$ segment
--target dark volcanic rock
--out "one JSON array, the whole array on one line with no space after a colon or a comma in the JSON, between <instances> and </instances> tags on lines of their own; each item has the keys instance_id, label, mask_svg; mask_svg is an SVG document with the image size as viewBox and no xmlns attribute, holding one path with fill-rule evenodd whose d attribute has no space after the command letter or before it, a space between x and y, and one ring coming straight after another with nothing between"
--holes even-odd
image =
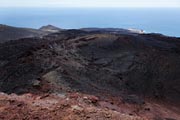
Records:
<instances>
[{"instance_id":1,"label":"dark volcanic rock","mask_svg":"<svg viewBox=\"0 0 180 120\"><path fill-rule=\"evenodd\" d=\"M34 92L38 89L33 87L33 81L39 79L42 81L47 81L53 83L57 86L65 87L82 92L98 94L96 93L109 93L113 95L119 95L127 93L156 98L161 99L169 99L175 101L179 101L180 99L180 54L180 40L177 38L168 37L160 35L148 34L138 34L134 35L128 34L112 34L95 32L78 30L67 30L59 33L55 33L42 38L43 39L38 38L34 39L33 38L16 40L0 44L0 73L0 90L9 93L21 93L29 91ZM50 88L53 90L59 90L61 89Z\"/></svg>"}]
</instances>

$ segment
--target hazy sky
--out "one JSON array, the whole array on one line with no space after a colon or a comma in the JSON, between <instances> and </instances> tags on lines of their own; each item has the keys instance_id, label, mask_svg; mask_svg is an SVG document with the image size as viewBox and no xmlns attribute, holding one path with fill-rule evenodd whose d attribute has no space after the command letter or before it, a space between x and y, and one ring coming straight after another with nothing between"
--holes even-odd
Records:
<instances>
[{"instance_id":1,"label":"hazy sky","mask_svg":"<svg viewBox=\"0 0 180 120\"><path fill-rule=\"evenodd\" d=\"M180 9L180 0L0 0L0 7L179 7Z\"/></svg>"}]
</instances>

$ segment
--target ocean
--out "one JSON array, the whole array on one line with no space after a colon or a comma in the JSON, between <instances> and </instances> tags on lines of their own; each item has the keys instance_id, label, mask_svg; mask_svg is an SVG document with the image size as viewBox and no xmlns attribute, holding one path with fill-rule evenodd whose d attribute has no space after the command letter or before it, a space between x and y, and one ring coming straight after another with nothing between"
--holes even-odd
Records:
<instances>
[{"instance_id":1,"label":"ocean","mask_svg":"<svg viewBox=\"0 0 180 120\"><path fill-rule=\"evenodd\" d=\"M75 28L96 27L105 28L122 28L129 29L127 28L141 29L149 33L153 32L154 33L161 33L165 35L172 36L180 37L180 8L124 8L0 8L0 24L4 24L12 26L38 28L42 26L50 24L62 28L70 28L74 29Z\"/></svg>"}]
</instances>

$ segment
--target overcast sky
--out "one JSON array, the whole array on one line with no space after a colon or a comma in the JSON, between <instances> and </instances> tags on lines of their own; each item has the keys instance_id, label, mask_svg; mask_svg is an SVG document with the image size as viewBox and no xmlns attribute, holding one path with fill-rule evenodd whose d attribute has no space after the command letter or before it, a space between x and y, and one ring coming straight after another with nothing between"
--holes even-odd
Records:
<instances>
[{"instance_id":1,"label":"overcast sky","mask_svg":"<svg viewBox=\"0 0 180 120\"><path fill-rule=\"evenodd\" d=\"M180 9L180 0L0 0L0 7L179 7Z\"/></svg>"}]
</instances>

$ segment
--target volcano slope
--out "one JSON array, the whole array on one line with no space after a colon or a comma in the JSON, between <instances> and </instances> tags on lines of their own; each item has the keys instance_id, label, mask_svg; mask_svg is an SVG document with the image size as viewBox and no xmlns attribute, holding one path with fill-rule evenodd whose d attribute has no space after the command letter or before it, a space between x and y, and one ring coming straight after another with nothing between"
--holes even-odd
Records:
<instances>
[{"instance_id":1,"label":"volcano slope","mask_svg":"<svg viewBox=\"0 0 180 120\"><path fill-rule=\"evenodd\" d=\"M60 119L120 119L125 120L135 119L173 120L180 119L180 110L178 101L180 101L180 39L156 34L120 34L97 31L67 30L60 33L56 33L48 35L42 38L29 38L10 41L0 44L0 91L7 94L1 94L2 99L0 104L1 112L0 117L3 119L42 119L46 118L51 119L58 119L58 114ZM34 103L40 105L34 107ZM91 112L89 109L95 110ZM54 96L59 97L55 99ZM17 112L19 114L13 115ZM50 98L49 102L46 101ZM57 109L58 104L60 107ZM44 114L48 112L50 114Z\"/></svg>"}]
</instances>

